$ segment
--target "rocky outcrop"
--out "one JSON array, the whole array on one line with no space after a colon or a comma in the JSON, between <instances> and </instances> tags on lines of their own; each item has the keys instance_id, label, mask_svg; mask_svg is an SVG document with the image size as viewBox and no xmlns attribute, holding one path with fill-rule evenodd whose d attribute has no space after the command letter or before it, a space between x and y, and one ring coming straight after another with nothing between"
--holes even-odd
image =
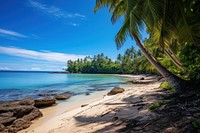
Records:
<instances>
[{"instance_id":1,"label":"rocky outcrop","mask_svg":"<svg viewBox=\"0 0 200 133\"><path fill-rule=\"evenodd\" d=\"M65 100L70 98L70 95L59 94L54 97L58 100Z\"/></svg>"},{"instance_id":2,"label":"rocky outcrop","mask_svg":"<svg viewBox=\"0 0 200 133\"><path fill-rule=\"evenodd\" d=\"M108 94L109 95L113 95L124 92L125 90L122 88L118 87L114 87Z\"/></svg>"},{"instance_id":3,"label":"rocky outcrop","mask_svg":"<svg viewBox=\"0 0 200 133\"><path fill-rule=\"evenodd\" d=\"M42 116L42 114L34 105L34 100L32 99L22 99L24 100L14 101L10 102L0 103L0 132L5 132L14 133L18 131L26 128L30 126L31 125L31 121Z\"/></svg>"},{"instance_id":4,"label":"rocky outcrop","mask_svg":"<svg viewBox=\"0 0 200 133\"><path fill-rule=\"evenodd\" d=\"M41 99L38 99L34 100L35 102L34 106L40 108L42 108L54 105L55 103L56 105L56 100L53 98L45 98Z\"/></svg>"},{"instance_id":5,"label":"rocky outcrop","mask_svg":"<svg viewBox=\"0 0 200 133\"><path fill-rule=\"evenodd\" d=\"M10 133L15 133L19 131L20 130L25 129L29 127L31 126L29 125L33 124L29 121L23 120L25 119L20 118L20 119L15 120L12 125L11 125L7 127L7 131Z\"/></svg>"},{"instance_id":6,"label":"rocky outcrop","mask_svg":"<svg viewBox=\"0 0 200 133\"><path fill-rule=\"evenodd\" d=\"M0 124L0 132L3 132L5 130L5 126L2 124Z\"/></svg>"}]
</instances>

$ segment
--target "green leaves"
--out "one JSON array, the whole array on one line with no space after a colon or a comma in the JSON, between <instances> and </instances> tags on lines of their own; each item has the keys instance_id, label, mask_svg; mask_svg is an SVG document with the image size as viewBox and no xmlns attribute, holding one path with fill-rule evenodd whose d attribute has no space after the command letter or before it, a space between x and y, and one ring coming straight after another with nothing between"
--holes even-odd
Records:
<instances>
[{"instance_id":1,"label":"green leaves","mask_svg":"<svg viewBox=\"0 0 200 133\"><path fill-rule=\"evenodd\" d=\"M162 100L155 102L151 104L148 106L148 110L154 110L160 107L169 103L171 101L167 100Z\"/></svg>"}]
</instances>

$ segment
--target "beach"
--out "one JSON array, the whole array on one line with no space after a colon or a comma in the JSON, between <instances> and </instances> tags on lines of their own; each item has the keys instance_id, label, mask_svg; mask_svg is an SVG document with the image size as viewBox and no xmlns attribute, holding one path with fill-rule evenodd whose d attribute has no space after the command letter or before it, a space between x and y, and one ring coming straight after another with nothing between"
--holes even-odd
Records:
<instances>
[{"instance_id":1,"label":"beach","mask_svg":"<svg viewBox=\"0 0 200 133\"><path fill-rule=\"evenodd\" d=\"M65 132L70 133L76 133L83 132L87 133L98 132L115 132L125 126L124 121L135 118L142 117L143 121L147 120L154 118L155 114L147 110L148 104L155 102L155 98L148 95L156 93L160 93L158 88L161 82L156 80L158 79L154 76L136 75L122 75L130 78L130 80L135 79L139 79L143 76L145 80L142 82L149 81L153 82L146 84L133 84L125 88L124 92L119 94L108 96L107 94L109 90L102 91L100 92L94 93L87 97L79 97L78 103L76 100L68 103L61 103L56 106L51 107L39 110L43 113L43 117L36 120L32 121L33 124L28 128L19 132L24 133L26 132L31 133L61 133Z\"/></svg>"}]
</instances>

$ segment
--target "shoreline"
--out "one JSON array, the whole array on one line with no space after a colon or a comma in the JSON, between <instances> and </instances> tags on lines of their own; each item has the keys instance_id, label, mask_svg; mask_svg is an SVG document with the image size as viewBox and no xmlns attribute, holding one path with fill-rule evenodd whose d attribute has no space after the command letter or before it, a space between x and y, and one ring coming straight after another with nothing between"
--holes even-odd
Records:
<instances>
[{"instance_id":1,"label":"shoreline","mask_svg":"<svg viewBox=\"0 0 200 133\"><path fill-rule=\"evenodd\" d=\"M79 98L73 97L69 99L71 101L67 102L62 102L55 106L46 108L44 109L40 109L44 116L31 122L33 123L29 128L19 131L19 133L30 132L43 133L56 132L60 133L62 131L56 131L61 128L65 128L65 126L62 126L64 121L68 119L73 119L73 117L82 112L84 112L84 110L92 110L90 111L94 112L98 111L91 108L94 106L101 106L101 103L105 103L107 101L112 101L112 100L121 96L126 97L131 96L126 94L124 94L129 92L137 94L138 93L137 90L141 88L146 87L149 89L145 90L152 89L151 86L156 87L160 86L160 82L154 82L156 83L146 85L144 84L141 85L133 84L130 86L125 88L125 92L124 93L111 96L107 96L108 90L92 93L91 95L87 96L76 96ZM120 76L130 78L138 79L144 76L146 80L149 76L141 75L120 75L116 74L115 76ZM73 133L74 131L77 127L74 121L70 124L72 128L67 131ZM104 111L108 109L110 107L108 106L103 109ZM85 104L88 106L82 107L80 106ZM146 92L144 90L139 93ZM150 77L154 77L156 76L152 76ZM137 92L133 92L133 91L135 91Z\"/></svg>"},{"instance_id":2,"label":"shoreline","mask_svg":"<svg viewBox=\"0 0 200 133\"><path fill-rule=\"evenodd\" d=\"M74 96L69 99L70 101L59 103L57 105L45 108L39 110L42 112L43 116L43 117L33 120L32 123L33 123L29 128L19 131L19 133L30 132L36 128L40 127L44 128L41 126L43 125L48 121L56 118L63 114L64 114L71 111L75 110L79 108L83 108L82 105L86 105L87 106L91 103L101 100L106 94L108 91L109 90L106 90L102 91L93 93L90 95L89 96L81 95Z\"/></svg>"}]
</instances>

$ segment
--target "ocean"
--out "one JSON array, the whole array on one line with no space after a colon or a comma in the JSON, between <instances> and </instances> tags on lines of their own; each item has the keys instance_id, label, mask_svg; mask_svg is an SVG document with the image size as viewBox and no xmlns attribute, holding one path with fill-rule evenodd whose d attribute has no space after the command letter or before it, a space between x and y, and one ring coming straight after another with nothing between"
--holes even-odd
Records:
<instances>
[{"instance_id":1,"label":"ocean","mask_svg":"<svg viewBox=\"0 0 200 133\"><path fill-rule=\"evenodd\" d=\"M99 91L101 91L113 88L115 86L122 86L120 87L126 86L122 83L128 79L126 78L112 75L96 74L62 74L45 72L25 71L0 71L0 101L4 101L19 100L25 98L41 98L41 96L37 96L40 94L53 93L57 94L69 91L73 93L73 95L83 95L87 93L93 93Z\"/></svg>"}]
</instances>

